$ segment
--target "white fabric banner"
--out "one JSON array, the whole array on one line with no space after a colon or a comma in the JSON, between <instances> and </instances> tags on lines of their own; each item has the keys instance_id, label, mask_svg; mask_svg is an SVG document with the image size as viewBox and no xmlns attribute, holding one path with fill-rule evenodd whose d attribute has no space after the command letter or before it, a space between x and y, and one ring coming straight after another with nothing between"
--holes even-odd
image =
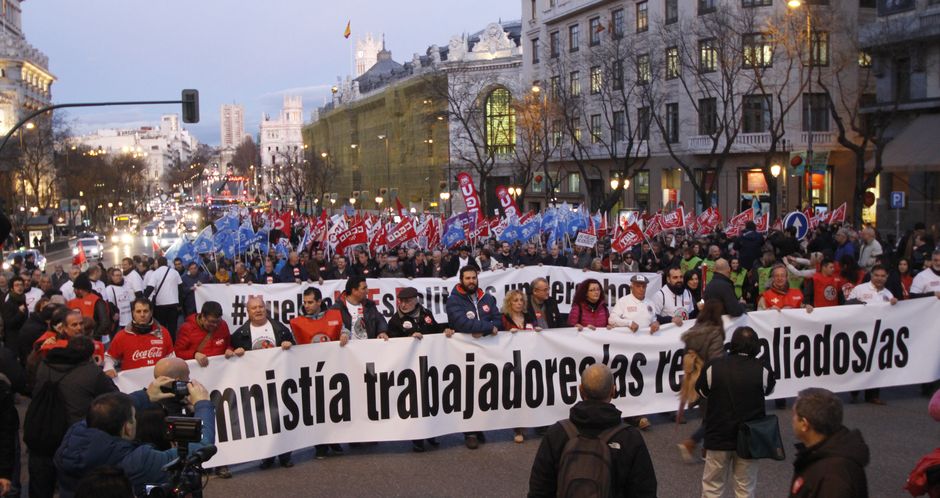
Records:
<instances>
[{"instance_id":1,"label":"white fabric banner","mask_svg":"<svg viewBox=\"0 0 940 498\"><path fill-rule=\"evenodd\" d=\"M417 439L458 432L548 425L567 416L570 406L576 402L579 372L594 361L608 364L614 372L618 397L613 401L626 416L676 410L681 379L682 344L679 336L692 322L680 327L665 325L655 335L642 328L635 335L625 328L579 332L572 328L508 333L476 339L460 333L449 339L441 335L401 339L353 341L344 348L335 342L247 352L242 358L213 357L205 369L190 361L191 376L206 385L216 406L218 454L210 461L213 466L256 460L316 444ZM747 323L758 331L766 355L779 378L774 397L792 397L801 389L815 385L837 391L922 383L940 378L940 338L934 325L940 318L940 300L920 299L891 305L860 305L818 309L808 315L804 310L758 311L726 324L728 341L734 326ZM152 378L152 368L121 372L115 381L125 393L144 387Z\"/></svg>"},{"instance_id":2,"label":"white fabric banner","mask_svg":"<svg viewBox=\"0 0 940 498\"><path fill-rule=\"evenodd\" d=\"M247 318L246 303L250 295L263 295L272 318L286 324L302 310L302 292L311 285L319 288L328 306L333 304L345 288L346 280L329 280L320 285L316 283L252 284L208 284L197 287L196 292L197 311L208 300L218 301L222 306L224 318L232 330L245 323ZM568 313L577 285L588 278L597 279L605 290L606 302L611 306L620 297L629 294L631 273L609 273L589 272L565 267L549 266L533 266L522 268L490 271L479 273L479 287L494 296L501 307L505 293L516 288L527 293L532 280L538 277L547 278L550 284L550 295L556 299L561 313ZM420 302L431 311L439 322L447 322L445 301L458 281L456 277L446 279L434 278L390 278L368 279L369 295L387 320L395 312L397 291L405 286L418 289ZM644 273L650 280L646 293L650 296L661 288L661 275L653 273Z\"/></svg>"}]
</instances>

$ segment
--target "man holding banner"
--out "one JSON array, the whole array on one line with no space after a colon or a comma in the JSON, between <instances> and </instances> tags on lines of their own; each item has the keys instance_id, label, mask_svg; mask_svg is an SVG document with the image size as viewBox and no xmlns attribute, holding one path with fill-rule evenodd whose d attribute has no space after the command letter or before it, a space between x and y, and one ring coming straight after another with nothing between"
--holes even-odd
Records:
<instances>
[{"instance_id":1,"label":"man holding banner","mask_svg":"<svg viewBox=\"0 0 940 498\"><path fill-rule=\"evenodd\" d=\"M386 320L378 310L374 302L367 297L369 290L365 277L357 274L347 279L344 293L340 295L334 308L339 310L342 317L344 330L340 337L340 343L342 347L351 339L361 340L378 338L388 339Z\"/></svg>"}]
</instances>

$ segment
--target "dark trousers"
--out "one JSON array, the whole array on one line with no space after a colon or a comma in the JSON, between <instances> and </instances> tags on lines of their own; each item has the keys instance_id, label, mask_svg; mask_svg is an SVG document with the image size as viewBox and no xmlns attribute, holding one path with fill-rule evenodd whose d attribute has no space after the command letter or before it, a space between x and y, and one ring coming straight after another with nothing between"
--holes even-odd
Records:
<instances>
[{"instance_id":1,"label":"dark trousers","mask_svg":"<svg viewBox=\"0 0 940 498\"><path fill-rule=\"evenodd\" d=\"M35 452L29 452L28 459L29 483L28 481L29 498L53 498L56 486L56 469L53 460L53 456L42 455Z\"/></svg>"},{"instance_id":2,"label":"dark trousers","mask_svg":"<svg viewBox=\"0 0 940 498\"><path fill-rule=\"evenodd\" d=\"M177 331L178 311L178 305L173 304L171 305L167 305L155 306L153 315L156 320L169 331L174 343L175 343Z\"/></svg>"},{"instance_id":3,"label":"dark trousers","mask_svg":"<svg viewBox=\"0 0 940 498\"><path fill-rule=\"evenodd\" d=\"M284 464L283 463L291 461L292 452L286 452L288 453L281 454L277 457L280 463ZM276 457L271 457L262 460L263 463L273 464Z\"/></svg>"}]
</instances>

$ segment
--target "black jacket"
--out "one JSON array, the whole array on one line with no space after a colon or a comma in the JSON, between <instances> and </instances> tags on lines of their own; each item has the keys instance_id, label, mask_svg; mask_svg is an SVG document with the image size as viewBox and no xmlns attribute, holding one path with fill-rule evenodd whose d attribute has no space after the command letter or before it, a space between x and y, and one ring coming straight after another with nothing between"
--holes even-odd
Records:
<instances>
[{"instance_id":1,"label":"black jacket","mask_svg":"<svg viewBox=\"0 0 940 498\"><path fill-rule=\"evenodd\" d=\"M15 406L15 395L12 387L6 376L0 375L0 479L13 480L13 475L17 454L17 446L16 441L19 437L19 427L20 423L18 413Z\"/></svg>"},{"instance_id":2,"label":"black jacket","mask_svg":"<svg viewBox=\"0 0 940 498\"><path fill-rule=\"evenodd\" d=\"M443 333L445 326L439 323L434 319L433 314L424 307L419 304L417 308L418 314L416 318L409 315L403 315L397 311L388 321L388 335L393 338L398 337L409 337L416 332L423 334Z\"/></svg>"},{"instance_id":3,"label":"black jacket","mask_svg":"<svg viewBox=\"0 0 940 498\"><path fill-rule=\"evenodd\" d=\"M38 367L33 395L39 393L45 383L59 381L59 390L67 412L68 420L70 425L84 419L93 400L99 395L119 390L110 378L104 374L101 367L95 364L91 356L70 348L54 348L49 351Z\"/></svg>"},{"instance_id":4,"label":"black jacket","mask_svg":"<svg viewBox=\"0 0 940 498\"><path fill-rule=\"evenodd\" d=\"M247 321L231 334L231 344L232 350L242 348L248 351L253 349L252 344L250 326L250 321ZM288 327L279 321L273 320L268 315L268 321L272 324L272 328L275 336L276 347L280 347L280 344L286 341L296 345L296 342Z\"/></svg>"},{"instance_id":5,"label":"black jacket","mask_svg":"<svg viewBox=\"0 0 940 498\"><path fill-rule=\"evenodd\" d=\"M552 328L567 327L566 320L559 311L557 300L550 295L543 304L545 312L545 318L548 328ZM527 308L525 314L525 319L527 323L537 324L536 313L533 305L531 296L527 296Z\"/></svg>"},{"instance_id":6,"label":"black jacket","mask_svg":"<svg viewBox=\"0 0 940 498\"><path fill-rule=\"evenodd\" d=\"M733 282L727 277L719 273L714 273L712 279L705 288L703 292L703 298L708 299L713 298L721 300L724 305L725 312L733 317L741 316L745 311L744 307L739 301L736 295Z\"/></svg>"},{"instance_id":7,"label":"black jacket","mask_svg":"<svg viewBox=\"0 0 940 498\"><path fill-rule=\"evenodd\" d=\"M734 241L734 248L739 252L739 261L742 268L749 268L753 266L754 262L760 258L764 241L764 237L758 232L752 230L745 232Z\"/></svg>"},{"instance_id":8,"label":"black jacket","mask_svg":"<svg viewBox=\"0 0 940 498\"><path fill-rule=\"evenodd\" d=\"M707 450L732 451L736 449L738 428L741 423L765 417L765 396L773 392L775 381L773 373L758 358L737 354L730 354L714 360L707 364L696 384L696 389L700 396L707 399L703 424L705 429L704 446Z\"/></svg>"},{"instance_id":9,"label":"black jacket","mask_svg":"<svg viewBox=\"0 0 940 498\"><path fill-rule=\"evenodd\" d=\"M611 496L626 497L655 497L657 493L657 482L651 458L642 436L637 429L628 426L611 439L611 443L619 443L619 449L611 449ZM528 497L556 497L558 473L562 454L569 437L560 423L555 423L547 431L541 442L531 470ZM622 416L620 411L612 404L599 401L580 401L570 409L570 419L582 434L596 436L605 430L620 423Z\"/></svg>"},{"instance_id":10,"label":"black jacket","mask_svg":"<svg viewBox=\"0 0 940 498\"><path fill-rule=\"evenodd\" d=\"M870 462L870 452L859 431L842 427L839 431L820 443L808 448L801 444L797 444L797 454L794 464L794 474L790 489L790 496L796 498L834 498L839 497L868 498L867 480L864 468Z\"/></svg>"},{"instance_id":11,"label":"black jacket","mask_svg":"<svg viewBox=\"0 0 940 498\"><path fill-rule=\"evenodd\" d=\"M48 324L42 320L39 313L31 313L20 329L17 336L8 338L6 346L15 352L18 356L21 364L25 366L26 360L33 348L35 341L46 332L49 328Z\"/></svg>"},{"instance_id":12,"label":"black jacket","mask_svg":"<svg viewBox=\"0 0 940 498\"><path fill-rule=\"evenodd\" d=\"M11 343L15 344L20 329L26 321L28 315L28 311L23 311L20 307L21 305L25 307L25 295L14 295L11 291L0 305L0 315L2 319L4 339L8 345Z\"/></svg>"},{"instance_id":13,"label":"black jacket","mask_svg":"<svg viewBox=\"0 0 940 498\"><path fill-rule=\"evenodd\" d=\"M363 317L365 324L368 338L373 339L383 332L387 332L388 328L386 320L378 310L374 302L368 299L362 301L363 311ZM337 300L333 308L340 310L345 328L352 333L353 329L353 325L351 322L351 316L346 305L346 294L344 291Z\"/></svg>"}]
</instances>

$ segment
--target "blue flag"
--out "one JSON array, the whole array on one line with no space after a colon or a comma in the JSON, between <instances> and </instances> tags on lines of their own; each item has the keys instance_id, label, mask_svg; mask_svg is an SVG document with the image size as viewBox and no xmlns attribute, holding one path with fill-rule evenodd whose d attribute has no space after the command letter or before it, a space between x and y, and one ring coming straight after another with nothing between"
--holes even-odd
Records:
<instances>
[{"instance_id":1,"label":"blue flag","mask_svg":"<svg viewBox=\"0 0 940 498\"><path fill-rule=\"evenodd\" d=\"M447 228L442 237L442 245L446 248L450 248L465 241L466 235L464 229L459 223L452 223Z\"/></svg>"},{"instance_id":2,"label":"blue flag","mask_svg":"<svg viewBox=\"0 0 940 498\"><path fill-rule=\"evenodd\" d=\"M181 244L178 252L176 256L181 260L184 266L188 266L189 263L197 259L198 256L193 245L190 241L186 240Z\"/></svg>"},{"instance_id":3,"label":"blue flag","mask_svg":"<svg viewBox=\"0 0 940 498\"><path fill-rule=\"evenodd\" d=\"M238 229L239 224L237 216L227 213L222 217L215 221L214 225L218 231L222 231L229 230L234 231Z\"/></svg>"},{"instance_id":4,"label":"blue flag","mask_svg":"<svg viewBox=\"0 0 940 498\"><path fill-rule=\"evenodd\" d=\"M193 242L194 250L196 254L201 254L213 252L215 249L213 238L212 226L206 226L197 236Z\"/></svg>"}]
</instances>

